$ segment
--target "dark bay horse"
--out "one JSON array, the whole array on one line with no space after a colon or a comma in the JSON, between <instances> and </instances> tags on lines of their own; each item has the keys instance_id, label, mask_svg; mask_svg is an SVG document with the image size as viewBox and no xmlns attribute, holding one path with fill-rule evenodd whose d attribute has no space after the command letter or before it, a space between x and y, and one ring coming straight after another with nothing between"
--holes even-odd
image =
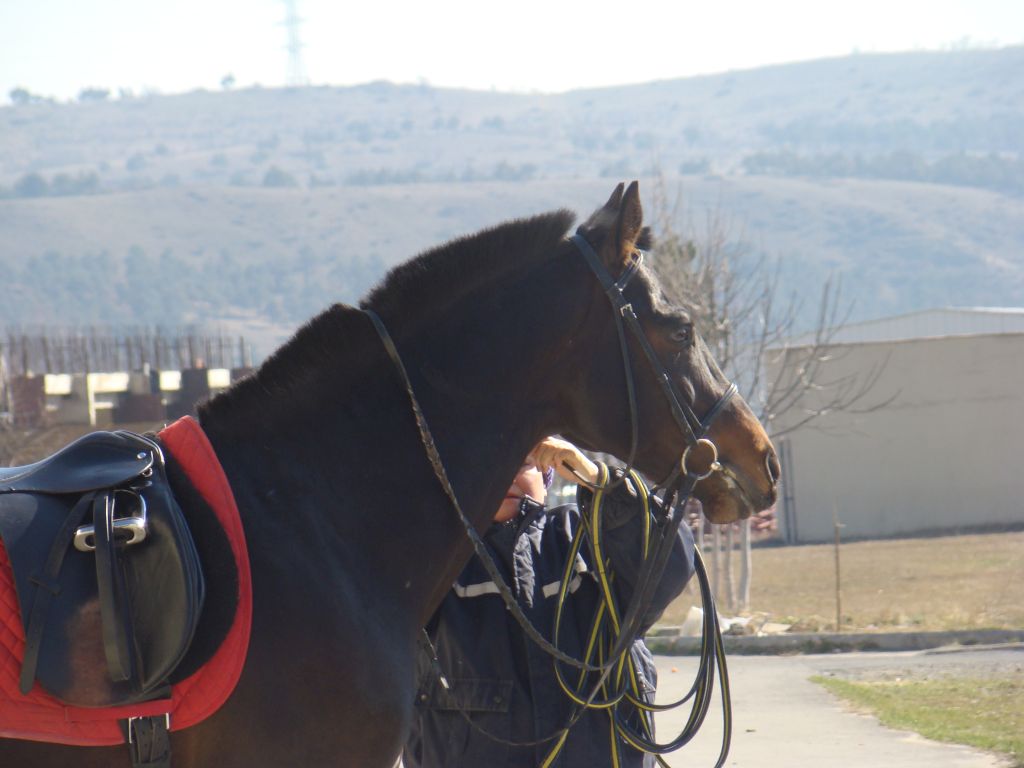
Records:
<instances>
[{"instance_id":1,"label":"dark bay horse","mask_svg":"<svg viewBox=\"0 0 1024 768\"><path fill-rule=\"evenodd\" d=\"M174 768L257 768L273 766L391 768L399 755L412 711L416 637L471 554L468 539L427 461L404 386L365 313L338 304L312 320L250 377L201 408L199 417L232 485L244 523L253 576L254 611L250 649L240 682L226 704L206 722L172 734ZM523 458L541 436L560 433L588 448L626 457L631 447L630 408L613 310L593 272L567 235L573 216L561 211L496 227L428 252L394 269L361 303L381 316L400 352L461 504L480 532L485 529ZM766 508L775 501L778 464L770 440L746 404L736 395L720 411L707 435L716 443L722 468L697 484L695 492L710 520L728 522ZM649 269L642 266L624 291L649 342L681 393L698 416L711 410L729 386L681 309L669 303ZM655 480L670 474L687 442L638 343L629 339L640 437L635 464ZM622 273L645 238L637 183L616 192L579 230L613 277ZM77 748L0 739L0 766L85 768L130 765L125 747Z\"/></svg>"}]
</instances>

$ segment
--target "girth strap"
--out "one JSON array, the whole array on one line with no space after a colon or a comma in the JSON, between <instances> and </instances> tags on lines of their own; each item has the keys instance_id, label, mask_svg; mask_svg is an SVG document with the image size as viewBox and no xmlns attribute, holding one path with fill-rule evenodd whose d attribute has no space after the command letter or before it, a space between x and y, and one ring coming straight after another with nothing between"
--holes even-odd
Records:
<instances>
[{"instance_id":1,"label":"girth strap","mask_svg":"<svg viewBox=\"0 0 1024 768\"><path fill-rule=\"evenodd\" d=\"M53 540L42 574L33 577L31 581L35 586L34 595L27 625L25 646L19 685L20 692L26 695L31 691L34 684L43 634L50 602L60 590L57 581L66 554L70 549L76 530L81 523L95 498L95 492L89 492L82 496L69 513L64 523Z\"/></svg>"},{"instance_id":2,"label":"girth strap","mask_svg":"<svg viewBox=\"0 0 1024 768\"><path fill-rule=\"evenodd\" d=\"M129 748L133 768L171 768L171 748L169 736L169 715L158 715L156 716L132 718L118 721Z\"/></svg>"}]
</instances>

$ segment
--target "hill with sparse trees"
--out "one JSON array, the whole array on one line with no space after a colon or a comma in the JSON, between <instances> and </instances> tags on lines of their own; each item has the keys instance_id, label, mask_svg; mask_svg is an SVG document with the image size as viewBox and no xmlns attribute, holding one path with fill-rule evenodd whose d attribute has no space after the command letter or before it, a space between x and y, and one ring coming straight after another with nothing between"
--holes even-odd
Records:
<instances>
[{"instance_id":1,"label":"hill with sparse trees","mask_svg":"<svg viewBox=\"0 0 1024 768\"><path fill-rule=\"evenodd\" d=\"M1024 47L1002 49L854 56L710 76L550 95L481 92L377 83L345 88L252 89L167 95L113 95L95 87L71 104L36 98L26 82L0 110L0 325L205 324L257 340L264 354L297 324L332 301L353 301L396 262L449 238L507 218L567 206L587 214L619 180L639 177L649 209L656 186L662 185L662 202L681 200L680 225L699 234L709 214L725 219L737 250L780 257L788 289L814 295L827 275L838 274L859 318L949 304L1024 304Z\"/></svg>"}]
</instances>

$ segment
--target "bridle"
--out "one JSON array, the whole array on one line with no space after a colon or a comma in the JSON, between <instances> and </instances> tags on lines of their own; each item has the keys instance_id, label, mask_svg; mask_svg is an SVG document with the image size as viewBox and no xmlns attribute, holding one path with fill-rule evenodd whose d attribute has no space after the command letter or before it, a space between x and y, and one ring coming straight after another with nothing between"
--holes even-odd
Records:
<instances>
[{"instance_id":1,"label":"bridle","mask_svg":"<svg viewBox=\"0 0 1024 768\"><path fill-rule=\"evenodd\" d=\"M600 283L612 306L624 370L631 424L631 441L629 459L619 481L624 479L633 465L638 444L639 415L634 377L625 330L626 325L640 346L653 370L675 421L684 437L685 445L669 476L655 486L664 489L662 507L667 513L658 543L639 573L629 608L623 620L620 638L633 636L638 632L643 609L651 600L668 560L679 526L683 523L685 503L698 482L723 469L718 460L717 446L706 436L713 422L737 392L737 385L732 381L702 420L682 397L644 332L632 306L623 293L641 266L644 252L637 249L617 280L612 277L590 243L577 231L571 239ZM721 689L723 720L722 746L715 768L725 765L731 739L731 702L724 650L713 597L700 553L694 549L694 565L701 591L704 613L704 623L698 675L689 695L676 704L696 693L695 706L700 708L699 715L690 719L680 736L668 745L649 744L653 752L670 751L689 741L700 727L708 706L716 670ZM692 452L705 453L703 467L692 466L688 460ZM590 696L591 701L609 673L605 670ZM689 342L696 343L692 325L689 330Z\"/></svg>"},{"instance_id":2,"label":"bridle","mask_svg":"<svg viewBox=\"0 0 1024 768\"><path fill-rule=\"evenodd\" d=\"M669 376L646 337L631 305L625 298L623 290L642 264L642 252L638 252L617 281L611 277L589 242L578 232L571 239L603 287L613 306L628 391L632 438L628 466L632 467L638 442L638 410L634 379L624 328L624 322L636 337L656 373L677 424L688 441L670 477L659 486L665 489L662 507L669 513L658 547L639 575L630 607L622 623L623 631L607 663L596 666L579 661L554 646L535 629L523 613L489 554L479 533L461 508L405 367L392 339L380 317L370 309L364 309L405 386L424 448L436 476L456 512L482 563L496 585L508 608L530 638L555 659L589 672L607 673L616 663L614 659L629 646L642 618L642 607L649 602L670 554L673 540L683 517L682 508L698 482L720 468L715 445L704 437L711 423L738 390L732 383L704 418L700 419L678 394ZM686 460L691 450L705 447L710 451L711 457L703 471L689 467Z\"/></svg>"},{"instance_id":3,"label":"bridle","mask_svg":"<svg viewBox=\"0 0 1024 768\"><path fill-rule=\"evenodd\" d=\"M619 339L630 411L631 433L631 445L627 467L632 468L638 444L638 407L633 372L625 331L627 325L642 349L655 374L676 423L684 437L686 444L670 475L656 486L670 492L673 485L681 478L694 477L696 482L705 478L720 468L717 449L714 443L705 437L712 423L737 392L737 385L733 382L701 420L679 392L646 336L631 304L624 295L625 289L642 264L644 252L637 250L617 280L612 277L589 242L578 231L571 239L601 284L613 308L613 314ZM710 455L702 469L687 467L687 460L692 450ZM695 343L692 326L689 334L690 344Z\"/></svg>"},{"instance_id":4,"label":"bridle","mask_svg":"<svg viewBox=\"0 0 1024 768\"><path fill-rule=\"evenodd\" d=\"M587 240L579 232L570 238L599 281L612 304L624 368L631 420L631 445L627 468L618 479L597 489L608 490L631 473L639 439L639 418L635 384L625 331L627 325L652 366L676 422L684 436L686 444L669 477L657 486L664 489L663 508L666 512L659 541L638 575L629 608L622 620L620 632L604 663L593 665L566 654L545 638L526 617L505 581L476 528L461 508L404 365L392 339L380 317L370 309L363 310L372 323L405 387L425 451L435 475L458 515L478 557L496 586L507 607L528 637L553 658L587 672L601 674L590 698L565 727L565 732L596 696L619 659L632 646L643 616L668 561L678 529L684 517L683 507L698 482L721 468L716 446L705 437L713 421L737 392L736 384L732 382L702 420L680 395L645 334L631 305L624 296L624 290L642 264L643 252L638 250L618 280L613 279ZM713 634L723 693L723 708L729 723L728 687L717 617L712 602L710 611L705 611L705 645ZM707 600L711 598L706 575L699 553L695 553L695 568ZM707 648L702 651L700 676L714 676L714 660ZM690 466L688 459L693 451L707 453L702 467ZM728 750L729 730L723 736L723 748L718 765L722 765ZM439 679L447 687L443 674L436 668Z\"/></svg>"}]
</instances>

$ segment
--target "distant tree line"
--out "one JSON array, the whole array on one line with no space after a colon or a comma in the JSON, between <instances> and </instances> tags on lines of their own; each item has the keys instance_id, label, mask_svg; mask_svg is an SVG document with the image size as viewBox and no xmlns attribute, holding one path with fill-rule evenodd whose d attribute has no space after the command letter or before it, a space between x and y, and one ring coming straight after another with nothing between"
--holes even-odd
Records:
<instances>
[{"instance_id":1,"label":"distant tree line","mask_svg":"<svg viewBox=\"0 0 1024 768\"><path fill-rule=\"evenodd\" d=\"M73 373L139 371L148 366L155 370L178 370L192 368L250 368L253 363L251 346L242 338L207 332L192 328L169 330L156 327L114 329L95 327L87 329L40 328L29 330L9 329L0 336L0 359L8 376L50 373Z\"/></svg>"},{"instance_id":2,"label":"distant tree line","mask_svg":"<svg viewBox=\"0 0 1024 768\"><path fill-rule=\"evenodd\" d=\"M782 123L768 123L758 127L761 135L775 145L813 147L830 150L842 147L847 151L877 154L910 148L929 155L996 151L1024 155L1024 116L1017 105L1008 105L1005 113L980 116L962 115L953 120L935 120L927 122L906 119L871 122L851 119L839 120L815 116Z\"/></svg>"},{"instance_id":3,"label":"distant tree line","mask_svg":"<svg viewBox=\"0 0 1024 768\"><path fill-rule=\"evenodd\" d=\"M237 250L198 250L188 255L169 249L154 251L134 245L119 253L104 249L75 254L53 251L5 259L0 302L0 323L49 324L53 322L123 326L149 323L166 327L190 323L195 317L216 316L229 309L290 327L337 301L353 301L381 275L385 266L373 248L343 261L307 245L286 246L275 242L254 240L238 245Z\"/></svg>"},{"instance_id":4,"label":"distant tree line","mask_svg":"<svg viewBox=\"0 0 1024 768\"><path fill-rule=\"evenodd\" d=\"M520 182L537 178L538 166L531 163L514 164L503 160L488 168L480 170L470 165L461 171L381 167L355 170L340 178L340 182L328 174L310 174L308 187L334 186L338 184L357 187L407 184L488 181ZM99 174L94 171L83 171L74 175L62 172L48 178L37 172L27 173L16 179L11 189L0 186L0 198L33 198L89 195L118 190L130 189L134 191L179 185L182 181L176 174L165 175L159 182L149 177L135 176L117 181L102 183ZM266 188L297 188L303 185L294 174L276 165L270 165L257 183ZM134 174L146 168L146 158L140 153L134 153L125 161L125 169ZM256 181L245 172L238 171L230 175L229 182L232 186L256 186ZM210 164L213 169L223 169L227 167L223 154L213 156ZM216 172L199 171L204 177L216 177Z\"/></svg>"},{"instance_id":5,"label":"distant tree line","mask_svg":"<svg viewBox=\"0 0 1024 768\"><path fill-rule=\"evenodd\" d=\"M789 151L762 152L749 155L743 159L743 167L748 174L815 177L852 177L895 180L978 187L1016 194L1024 192L1024 159L999 156L993 153L978 156L964 153L951 154L935 160L929 160L919 153L903 150L873 156L851 155L837 152L807 155Z\"/></svg>"},{"instance_id":6,"label":"distant tree line","mask_svg":"<svg viewBox=\"0 0 1024 768\"><path fill-rule=\"evenodd\" d=\"M28 104L47 103L56 103L52 97L45 97L31 92L27 89L19 86L12 89L7 93L13 106L23 106ZM81 90L78 95L78 101L82 103L94 103L106 101L109 97L111 92L108 88L88 87ZM121 89L120 94L121 98L128 98L132 95L130 89Z\"/></svg>"},{"instance_id":7,"label":"distant tree line","mask_svg":"<svg viewBox=\"0 0 1024 768\"><path fill-rule=\"evenodd\" d=\"M53 99L34 94L24 87L15 87L9 91L8 95L13 106L22 106L30 104L45 103L52 103Z\"/></svg>"},{"instance_id":8,"label":"distant tree line","mask_svg":"<svg viewBox=\"0 0 1024 768\"><path fill-rule=\"evenodd\" d=\"M98 174L94 171L84 171L74 175L62 172L54 175L49 180L39 173L34 172L23 175L15 181L11 190L4 195L1 191L0 196L8 195L20 198L27 198L67 196L96 194L100 189L100 180Z\"/></svg>"},{"instance_id":9,"label":"distant tree line","mask_svg":"<svg viewBox=\"0 0 1024 768\"><path fill-rule=\"evenodd\" d=\"M536 178L539 168L533 163L515 164L502 160L486 169L477 169L471 165L458 172L454 170L437 170L429 171L418 168L390 168L360 169L345 176L345 184L353 186L370 186L427 183L438 183L492 181L517 182L526 181Z\"/></svg>"}]
</instances>

